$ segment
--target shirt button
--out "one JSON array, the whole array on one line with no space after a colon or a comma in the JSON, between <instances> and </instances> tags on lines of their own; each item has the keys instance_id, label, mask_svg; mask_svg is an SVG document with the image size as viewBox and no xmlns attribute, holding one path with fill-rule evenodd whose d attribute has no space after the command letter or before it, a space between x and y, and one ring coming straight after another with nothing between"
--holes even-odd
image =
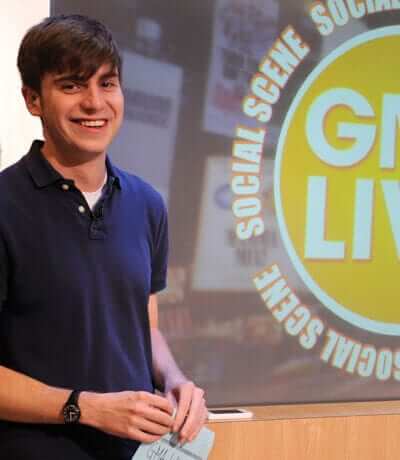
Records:
<instances>
[{"instance_id":1,"label":"shirt button","mask_svg":"<svg viewBox=\"0 0 400 460\"><path fill-rule=\"evenodd\" d=\"M78 207L78 209L80 213L84 213L85 211L85 207L81 205Z\"/></svg>"},{"instance_id":2,"label":"shirt button","mask_svg":"<svg viewBox=\"0 0 400 460\"><path fill-rule=\"evenodd\" d=\"M69 190L70 186L69 185L64 183L63 185L62 183L62 189L66 191Z\"/></svg>"}]
</instances>

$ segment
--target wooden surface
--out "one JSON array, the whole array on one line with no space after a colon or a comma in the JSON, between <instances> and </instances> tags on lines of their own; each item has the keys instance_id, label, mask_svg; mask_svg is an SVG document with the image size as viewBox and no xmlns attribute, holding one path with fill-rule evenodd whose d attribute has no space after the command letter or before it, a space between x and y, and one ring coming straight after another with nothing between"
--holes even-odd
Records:
<instances>
[{"instance_id":1,"label":"wooden surface","mask_svg":"<svg viewBox=\"0 0 400 460\"><path fill-rule=\"evenodd\" d=\"M351 460L400 460L400 401L386 402L276 406L247 408L255 413L254 419L246 421L209 422L208 427L216 433L215 446L208 460Z\"/></svg>"}]
</instances>

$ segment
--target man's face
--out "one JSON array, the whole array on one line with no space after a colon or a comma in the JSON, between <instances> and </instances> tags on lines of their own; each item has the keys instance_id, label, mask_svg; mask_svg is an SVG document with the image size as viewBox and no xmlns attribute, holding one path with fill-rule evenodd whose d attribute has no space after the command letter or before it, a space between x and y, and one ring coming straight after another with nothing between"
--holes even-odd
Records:
<instances>
[{"instance_id":1,"label":"man's face","mask_svg":"<svg viewBox=\"0 0 400 460\"><path fill-rule=\"evenodd\" d=\"M117 71L108 64L103 64L92 77L84 81L76 75L46 73L42 80L40 95L24 93L30 112L34 115L40 116L43 124L45 143L44 149L51 154L76 160L85 160L95 157L104 153L119 129L122 121L123 115L124 100Z\"/></svg>"}]
</instances>

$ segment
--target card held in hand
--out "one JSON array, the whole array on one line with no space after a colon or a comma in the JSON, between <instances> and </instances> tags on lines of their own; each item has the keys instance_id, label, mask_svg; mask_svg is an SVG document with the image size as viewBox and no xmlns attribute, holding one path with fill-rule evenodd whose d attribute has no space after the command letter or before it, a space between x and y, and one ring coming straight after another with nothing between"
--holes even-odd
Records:
<instances>
[{"instance_id":1,"label":"card held in hand","mask_svg":"<svg viewBox=\"0 0 400 460\"><path fill-rule=\"evenodd\" d=\"M164 436L159 440L153 443L147 444L141 444L132 459L133 460L207 460L214 442L214 433L208 429L204 427L192 442L187 442L182 446L176 441L177 435L171 433Z\"/></svg>"}]
</instances>

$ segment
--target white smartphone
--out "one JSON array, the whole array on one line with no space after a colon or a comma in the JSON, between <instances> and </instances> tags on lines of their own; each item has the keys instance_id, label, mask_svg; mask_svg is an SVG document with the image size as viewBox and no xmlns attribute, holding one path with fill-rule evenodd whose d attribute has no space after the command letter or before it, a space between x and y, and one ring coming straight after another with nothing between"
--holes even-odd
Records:
<instances>
[{"instance_id":1,"label":"white smartphone","mask_svg":"<svg viewBox=\"0 0 400 460\"><path fill-rule=\"evenodd\" d=\"M239 419L241 420L246 419L250 419L253 417L253 413L245 409L241 408L213 408L208 410L208 420L234 420Z\"/></svg>"}]
</instances>

